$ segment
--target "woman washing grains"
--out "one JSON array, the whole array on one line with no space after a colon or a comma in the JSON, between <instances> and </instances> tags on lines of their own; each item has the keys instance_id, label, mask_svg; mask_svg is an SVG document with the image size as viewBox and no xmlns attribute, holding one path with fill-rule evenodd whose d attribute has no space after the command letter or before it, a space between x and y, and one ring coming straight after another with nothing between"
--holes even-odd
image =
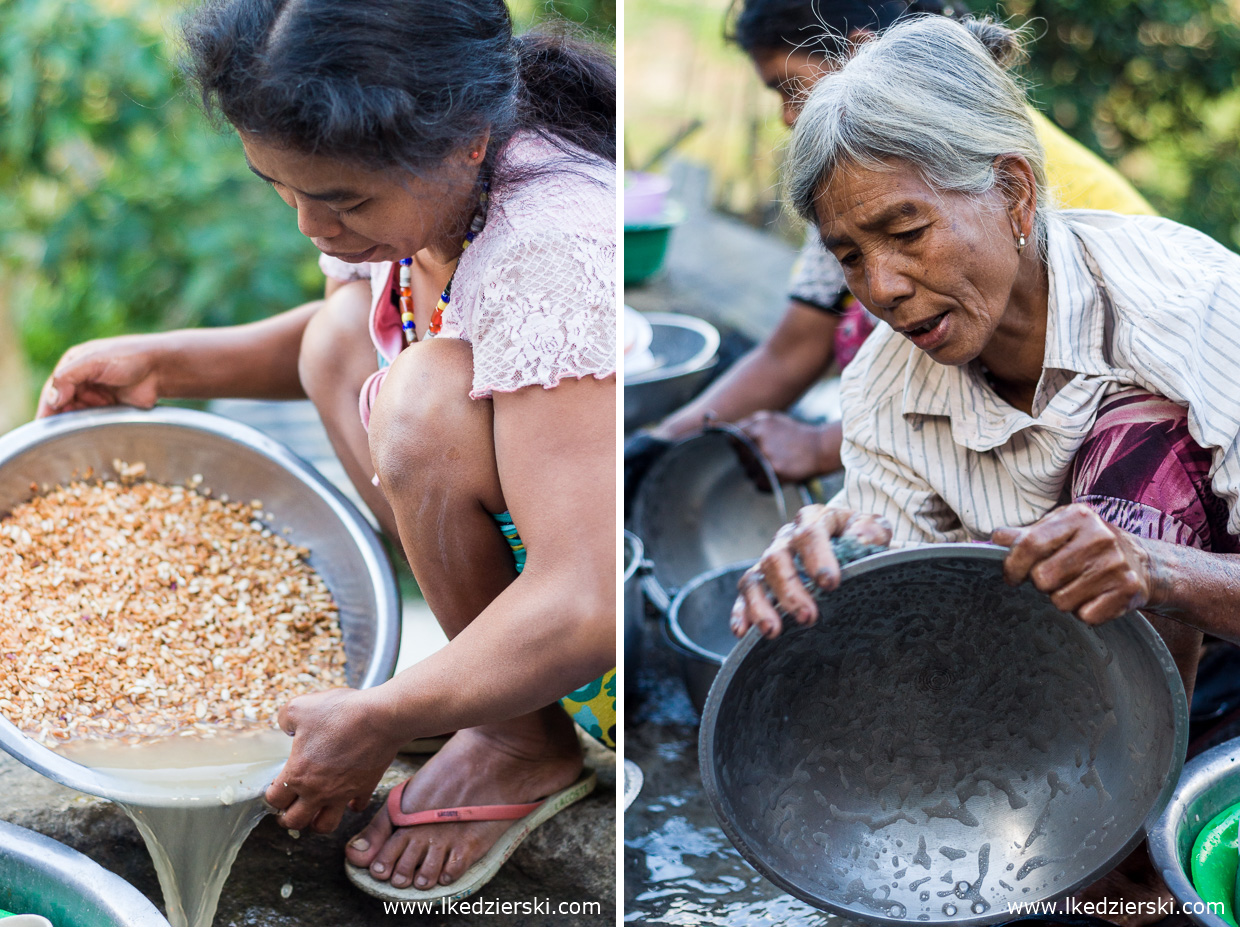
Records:
<instances>
[{"instance_id":1,"label":"woman washing grains","mask_svg":"<svg viewBox=\"0 0 1240 927\"><path fill-rule=\"evenodd\" d=\"M296 211L299 228L323 253L326 299L247 326L122 337L84 344L67 351L43 391L39 415L119 403L148 407L162 398L260 397L313 399L348 474L390 537L399 540L428 603L451 641L444 649L373 690L336 689L295 699L280 710L280 726L294 737L291 758L266 795L288 829L334 830L347 807L363 808L400 746L414 738L457 732L415 777L401 786L347 850L350 878L374 894L413 899L468 895L487 880L519 839L521 830L591 791L572 719L608 745L614 735L615 517L611 497L615 442L615 70L609 55L589 46L547 35L514 36L503 0L285 0L218 0L193 13L186 24L187 70L210 110L223 115L238 133L250 167Z\"/></svg>"}]
</instances>

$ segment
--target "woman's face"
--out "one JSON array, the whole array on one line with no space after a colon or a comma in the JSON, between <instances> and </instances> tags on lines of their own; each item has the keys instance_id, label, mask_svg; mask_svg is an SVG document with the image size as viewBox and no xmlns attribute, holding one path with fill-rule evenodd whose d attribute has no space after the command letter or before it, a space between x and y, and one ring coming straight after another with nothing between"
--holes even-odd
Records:
<instances>
[{"instance_id":1,"label":"woman's face","mask_svg":"<svg viewBox=\"0 0 1240 927\"><path fill-rule=\"evenodd\" d=\"M471 197L481 155L472 159L466 152L452 158L430 179L390 170L370 170L353 163L276 146L242 133L241 139L251 171L272 185L283 200L297 211L298 228L320 251L350 263L369 261L396 261L428 248L450 253L462 211Z\"/></svg>"},{"instance_id":2,"label":"woman's face","mask_svg":"<svg viewBox=\"0 0 1240 927\"><path fill-rule=\"evenodd\" d=\"M890 170L872 170L849 164L835 171L814 202L823 244L842 264L849 289L867 308L940 364L958 366L977 359L1005 318L1022 261L1015 244L1017 218L998 187L981 196L933 190L909 163L894 161Z\"/></svg>"},{"instance_id":3,"label":"woman's face","mask_svg":"<svg viewBox=\"0 0 1240 927\"><path fill-rule=\"evenodd\" d=\"M805 99L815 83L827 72L825 56L785 47L777 49L757 49L750 55L761 81L780 96L782 104L782 117L785 125L791 128L795 122Z\"/></svg>"}]
</instances>

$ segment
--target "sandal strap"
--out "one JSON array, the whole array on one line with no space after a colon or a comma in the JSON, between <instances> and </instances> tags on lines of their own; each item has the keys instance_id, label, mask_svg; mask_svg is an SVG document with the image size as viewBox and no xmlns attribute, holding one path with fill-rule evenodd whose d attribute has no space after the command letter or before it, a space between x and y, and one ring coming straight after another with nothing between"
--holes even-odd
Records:
<instances>
[{"instance_id":1,"label":"sandal strap","mask_svg":"<svg viewBox=\"0 0 1240 927\"><path fill-rule=\"evenodd\" d=\"M510 820L523 818L541 806L543 801L521 804L465 806L405 813L399 809L405 787L411 781L407 779L389 791L386 803L389 818L394 826L402 827L433 823L448 823L464 821L487 821Z\"/></svg>"}]
</instances>

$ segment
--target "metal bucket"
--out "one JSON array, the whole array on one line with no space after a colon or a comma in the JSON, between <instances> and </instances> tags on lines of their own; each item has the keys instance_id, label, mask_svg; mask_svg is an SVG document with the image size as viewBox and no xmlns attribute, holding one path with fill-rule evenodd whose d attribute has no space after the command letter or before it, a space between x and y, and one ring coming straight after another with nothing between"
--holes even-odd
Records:
<instances>
[{"instance_id":1,"label":"metal bucket","mask_svg":"<svg viewBox=\"0 0 1240 927\"><path fill-rule=\"evenodd\" d=\"M130 884L82 854L48 837L0 820L0 908L18 913L35 913L47 918L57 927L169 927L169 923L152 903Z\"/></svg>"},{"instance_id":2,"label":"metal bucket","mask_svg":"<svg viewBox=\"0 0 1240 927\"><path fill-rule=\"evenodd\" d=\"M1009 588L1002 580L1003 547L951 544L880 553L844 567L841 588L818 596L820 619L809 628L789 624L779 638L767 641L752 629L726 660L710 693L701 728L699 753L704 787L729 839L759 872L788 892L822 909L889 925L919 922L983 925L1010 919L1009 902L1033 903L1065 896L1108 871L1136 847L1171 796L1185 754L1188 709L1175 665L1158 635L1136 612L1095 629L1058 610L1029 584Z\"/></svg>"},{"instance_id":3,"label":"metal bucket","mask_svg":"<svg viewBox=\"0 0 1240 927\"><path fill-rule=\"evenodd\" d=\"M737 584L741 576L755 561L747 561L709 571L694 578L681 589L672 603L666 618L669 641L681 657L683 674L690 698L699 715L703 713L712 684L726 657L738 642L730 627L731 609L737 597Z\"/></svg>"},{"instance_id":4,"label":"metal bucket","mask_svg":"<svg viewBox=\"0 0 1240 927\"><path fill-rule=\"evenodd\" d=\"M811 498L805 486L779 483L771 466L752 441L735 426L720 424L677 443L658 459L644 479L633 502L630 524L643 540L651 570L642 580L647 596L659 611L665 614L678 590L693 578L720 567L760 557L777 532ZM758 471L766 485L779 485L780 492L762 492L742 465L737 450L750 458L749 466Z\"/></svg>"},{"instance_id":5,"label":"metal bucket","mask_svg":"<svg viewBox=\"0 0 1240 927\"><path fill-rule=\"evenodd\" d=\"M686 403L700 391L716 364L720 338L718 330L708 322L692 316L670 313L642 313L652 328L651 351L658 363L653 369L624 378L624 429L626 433L661 419Z\"/></svg>"},{"instance_id":6,"label":"metal bucket","mask_svg":"<svg viewBox=\"0 0 1240 927\"><path fill-rule=\"evenodd\" d=\"M1206 912L1205 903L1194 887L1190 877L1190 857L1193 846L1204 825L1224 810L1240 801L1240 738L1226 742L1199 755L1186 764L1167 807L1149 832L1148 844L1151 860L1185 913L1196 923L1205 927L1228 927L1227 922L1217 914Z\"/></svg>"},{"instance_id":7,"label":"metal bucket","mask_svg":"<svg viewBox=\"0 0 1240 927\"><path fill-rule=\"evenodd\" d=\"M347 663L347 684L358 689L375 686L392 677L399 647L401 606L395 574L377 535L356 508L312 468L282 445L250 427L222 417L191 410L161 407L149 411L113 408L73 413L35 421L0 437L0 515L33 497L31 484L52 486L66 483L92 470L97 477L114 476L113 461L144 462L149 479L170 484L183 484L199 473L213 493L241 500L260 499L275 518L272 525L294 543L311 549L309 562L323 578L337 602ZM0 716L0 748L47 777L76 790L117 801L150 800L141 787L71 761L24 735L8 720ZM274 764L268 780L282 765Z\"/></svg>"}]
</instances>

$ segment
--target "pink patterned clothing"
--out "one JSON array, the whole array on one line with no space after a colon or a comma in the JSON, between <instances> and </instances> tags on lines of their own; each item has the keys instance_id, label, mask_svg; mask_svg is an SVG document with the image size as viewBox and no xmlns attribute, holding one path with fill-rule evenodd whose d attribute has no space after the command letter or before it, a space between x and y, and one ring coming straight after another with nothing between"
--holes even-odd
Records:
<instances>
[{"instance_id":1,"label":"pink patterned clothing","mask_svg":"<svg viewBox=\"0 0 1240 927\"><path fill-rule=\"evenodd\" d=\"M493 189L485 226L459 260L440 335L469 342L473 349L474 373L470 398L489 398L495 391L512 392L533 384L552 389L563 377L603 379L614 374L617 366L616 283L616 190L614 165L583 153L574 160L540 136L522 132L510 142L500 158L503 171L537 171L527 180ZM326 276L345 281L369 278L372 295L369 329L383 367L368 379L358 400L364 425L387 369L404 346L398 311L389 302L395 263L350 264L322 255L319 263Z\"/></svg>"}]
</instances>

